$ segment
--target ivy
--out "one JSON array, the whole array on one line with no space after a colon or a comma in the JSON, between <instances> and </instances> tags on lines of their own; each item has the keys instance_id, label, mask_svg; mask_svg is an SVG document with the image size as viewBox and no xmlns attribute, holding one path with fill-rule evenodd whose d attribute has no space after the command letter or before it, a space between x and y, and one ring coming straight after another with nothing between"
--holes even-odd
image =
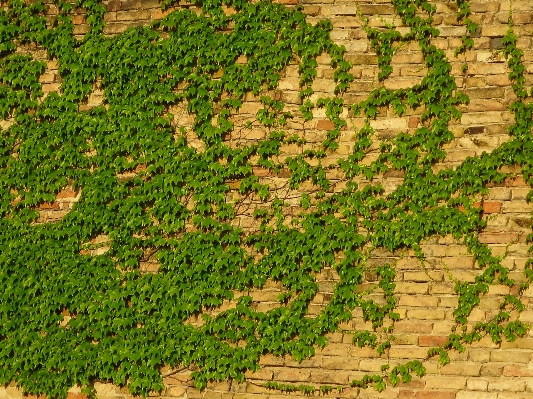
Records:
<instances>
[{"instance_id":1,"label":"ivy","mask_svg":"<svg viewBox=\"0 0 533 399\"><path fill-rule=\"evenodd\" d=\"M378 248L394 252L410 249L423 259L420 243L433 237L450 235L466 245L482 271L473 282L455 281L458 305L453 314L456 322L444 346L427 351L444 365L450 361L449 353L488 336L496 343L524 336L530 327L510 314L524 310L521 294L533 279L531 262L516 294L506 296L493 320L472 324L468 317L492 284L517 285L504 265L478 237L486 224L474 203L476 197L487 192L487 186L509 177L501 167L518 164L526 182L533 184L532 142L533 107L511 18L503 43L516 101L509 107L516 119L509 131L511 139L491 152L437 172L432 167L446 160L446 145L455 138L449 127L469 98L457 87L447 55L431 42L440 33L433 26L434 5L426 0L391 0L405 30L391 24L377 29L362 18L363 26L378 59L379 81L386 81L394 71L392 58L402 45L418 44L428 73L412 88L392 90L377 86L362 102L349 105L343 96L355 79L343 48L330 40L331 21L309 24L301 11L266 1L198 1L199 13L180 7L148 26L132 28L111 38L103 35L105 8L98 0L54 1L60 11L55 20L46 22L44 3L10 0L0 11L0 117L14 123L0 131L0 344L0 384L16 383L28 393L63 399L74 384L94 396L94 381L109 381L142 396L163 389L162 367L194 367L192 378L200 390L210 381L243 380L246 371L257 371L262 354L290 355L299 362L327 345L326 335L350 319L356 307L373 328L352 333L354 346L374 348L379 356L386 356L394 340L394 324L398 319L394 264L375 265L370 259ZM371 121L386 109L398 116L421 108L421 127L380 143L380 156L371 162L363 162L375 139ZM351 382L350 386L382 390L426 374L422 361L410 361ZM26 43L42 47L59 65L60 89L45 96L40 80L47 64L15 50ZM319 108L333 125L320 144L309 143L306 137L288 133L291 123L310 120ZM68 188L80 196L69 212L58 221L41 223L39 210ZM316 275L328 267L340 277L326 306L312 317L308 307L319 290ZM317 75L318 55L329 54L335 85L334 96L315 99L312 86ZM288 108L277 88L286 66L298 63L300 106ZM265 287L268 281L283 287L275 308L259 312L249 292ZM467 29L456 55L471 50L478 27L469 19L469 1L459 0L457 18ZM341 132L349 126L345 115L361 115L365 125L354 132L354 149L348 156L337 156ZM265 387L286 392L327 393L344 387L294 385L269 382ZM390 170L402 171L403 183L387 196L376 178ZM82 8L90 30L81 40L74 37L73 9ZM258 99L262 107L240 127L237 116L248 98ZM234 140L234 134L256 129L265 133L262 139ZM91 108L85 105L96 88L103 92L103 104ZM282 189L258 176L257 168L287 183ZM297 215L290 209L295 203L282 190L301 190ZM346 184L340 192L333 189L331 171L340 175ZM241 227L237 220L244 215L255 221L254 228ZM145 261L159 265L156 274L141 271ZM173 111L181 107L192 117L191 125ZM281 159L285 145L296 146L295 155ZM341 158L337 165L326 163L330 154ZM164 0L163 10L175 5L175 0ZM371 299L374 292L382 292L382 301ZM217 313L225 302L234 305Z\"/></svg>"}]
</instances>

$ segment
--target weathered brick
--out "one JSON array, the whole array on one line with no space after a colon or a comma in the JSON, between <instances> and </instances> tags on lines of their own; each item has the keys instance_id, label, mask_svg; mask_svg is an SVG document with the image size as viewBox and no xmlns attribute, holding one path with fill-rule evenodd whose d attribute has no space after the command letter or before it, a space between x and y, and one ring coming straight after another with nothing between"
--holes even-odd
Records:
<instances>
[{"instance_id":1,"label":"weathered brick","mask_svg":"<svg viewBox=\"0 0 533 399\"><path fill-rule=\"evenodd\" d=\"M481 372L480 375L489 377L502 376L503 366L504 365L492 363L482 364Z\"/></svg>"},{"instance_id":2,"label":"weathered brick","mask_svg":"<svg viewBox=\"0 0 533 399\"><path fill-rule=\"evenodd\" d=\"M503 371L502 374L507 377L533 377L533 368L528 366L516 365L512 364L508 364L503 367Z\"/></svg>"},{"instance_id":3,"label":"weathered brick","mask_svg":"<svg viewBox=\"0 0 533 399\"><path fill-rule=\"evenodd\" d=\"M446 375L450 375L473 376L479 376L482 365L477 363L471 362L457 362L451 365L451 363L441 367L441 374Z\"/></svg>"},{"instance_id":4,"label":"weathered brick","mask_svg":"<svg viewBox=\"0 0 533 399\"><path fill-rule=\"evenodd\" d=\"M287 368L281 368L281 369L274 371L274 380L280 381L293 382L306 382L310 381L311 373L310 371L303 371L295 369Z\"/></svg>"}]
</instances>

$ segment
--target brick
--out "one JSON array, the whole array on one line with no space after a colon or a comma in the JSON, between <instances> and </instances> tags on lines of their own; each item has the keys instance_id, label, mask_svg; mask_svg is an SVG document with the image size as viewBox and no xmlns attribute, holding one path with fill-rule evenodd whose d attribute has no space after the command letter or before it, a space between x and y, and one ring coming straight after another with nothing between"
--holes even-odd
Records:
<instances>
[{"instance_id":1,"label":"brick","mask_svg":"<svg viewBox=\"0 0 533 399\"><path fill-rule=\"evenodd\" d=\"M347 354L350 353L351 345L338 343L330 343L325 347L319 350L317 350L317 354L321 354L325 356L342 356Z\"/></svg>"},{"instance_id":2,"label":"brick","mask_svg":"<svg viewBox=\"0 0 533 399\"><path fill-rule=\"evenodd\" d=\"M506 377L499 379L493 379L489 380L488 389L490 391L500 391L511 392L516 391L514 392L524 391L526 387L526 382L522 380L518 379L511 379Z\"/></svg>"},{"instance_id":3,"label":"brick","mask_svg":"<svg viewBox=\"0 0 533 399\"><path fill-rule=\"evenodd\" d=\"M500 26L494 25L496 26L483 26L481 29L481 33L483 36L494 37L504 37L507 32L509 28L505 25Z\"/></svg>"},{"instance_id":4,"label":"brick","mask_svg":"<svg viewBox=\"0 0 533 399\"><path fill-rule=\"evenodd\" d=\"M433 296L413 295L405 295L400 298L399 302L399 306L427 307L436 307L438 304L438 298Z\"/></svg>"},{"instance_id":5,"label":"brick","mask_svg":"<svg viewBox=\"0 0 533 399\"><path fill-rule=\"evenodd\" d=\"M317 123L317 124L316 128L322 130L333 130L335 127L333 122L329 120L319 120Z\"/></svg>"},{"instance_id":6,"label":"brick","mask_svg":"<svg viewBox=\"0 0 533 399\"><path fill-rule=\"evenodd\" d=\"M418 272L404 272L403 277L404 281L427 282L432 281L442 281L444 276L442 272L438 271L431 271L427 272L422 271Z\"/></svg>"},{"instance_id":7,"label":"brick","mask_svg":"<svg viewBox=\"0 0 533 399\"><path fill-rule=\"evenodd\" d=\"M395 13L395 9L393 6L386 4L362 4L360 5L359 6L360 12L364 15L392 15Z\"/></svg>"},{"instance_id":8,"label":"brick","mask_svg":"<svg viewBox=\"0 0 533 399\"><path fill-rule=\"evenodd\" d=\"M429 391L420 391L416 392L415 399L455 399L456 397L456 393L451 391L435 391L431 390L431 391L427 390Z\"/></svg>"},{"instance_id":9,"label":"brick","mask_svg":"<svg viewBox=\"0 0 533 399\"><path fill-rule=\"evenodd\" d=\"M253 167L252 169L255 176L262 177L270 176L271 172L269 169L261 167Z\"/></svg>"},{"instance_id":10,"label":"brick","mask_svg":"<svg viewBox=\"0 0 533 399\"><path fill-rule=\"evenodd\" d=\"M499 364L489 363L487 364L483 364L482 368L481 369L481 376L489 376L487 377L502 376L503 366Z\"/></svg>"},{"instance_id":11,"label":"brick","mask_svg":"<svg viewBox=\"0 0 533 399\"><path fill-rule=\"evenodd\" d=\"M418 127L418 126L420 122L420 117L413 116L409 118L408 125L409 128L414 128Z\"/></svg>"},{"instance_id":12,"label":"brick","mask_svg":"<svg viewBox=\"0 0 533 399\"><path fill-rule=\"evenodd\" d=\"M427 294L429 289L428 285L424 283L396 283L396 293L407 294Z\"/></svg>"},{"instance_id":13,"label":"brick","mask_svg":"<svg viewBox=\"0 0 533 399\"><path fill-rule=\"evenodd\" d=\"M499 213L501 212L502 204L501 202L493 201L484 201L482 205L483 211L484 213L488 214L495 213Z\"/></svg>"},{"instance_id":14,"label":"brick","mask_svg":"<svg viewBox=\"0 0 533 399\"><path fill-rule=\"evenodd\" d=\"M398 396L398 399L415 399L416 397L416 392L411 390L400 389Z\"/></svg>"},{"instance_id":15,"label":"brick","mask_svg":"<svg viewBox=\"0 0 533 399\"><path fill-rule=\"evenodd\" d=\"M489 87L485 88L473 88L465 90L465 93L472 99L493 99L502 98L504 95L504 89L499 87Z\"/></svg>"},{"instance_id":16,"label":"brick","mask_svg":"<svg viewBox=\"0 0 533 399\"><path fill-rule=\"evenodd\" d=\"M477 391L486 391L488 386L488 380L484 379L482 379L475 377L477 378L469 378L467 381L467 389Z\"/></svg>"},{"instance_id":17,"label":"brick","mask_svg":"<svg viewBox=\"0 0 533 399\"><path fill-rule=\"evenodd\" d=\"M390 358L409 359L424 359L427 355L427 348L414 347L402 346L394 346L389 349L389 354Z\"/></svg>"},{"instance_id":18,"label":"brick","mask_svg":"<svg viewBox=\"0 0 533 399\"><path fill-rule=\"evenodd\" d=\"M528 186L523 177L524 176L516 176L518 177L510 178L506 178L504 181L504 186L509 187L513 187Z\"/></svg>"},{"instance_id":19,"label":"brick","mask_svg":"<svg viewBox=\"0 0 533 399\"><path fill-rule=\"evenodd\" d=\"M221 399L222 397L222 393L220 392L211 392L209 391L205 393L203 397L205 399Z\"/></svg>"},{"instance_id":20,"label":"brick","mask_svg":"<svg viewBox=\"0 0 533 399\"><path fill-rule=\"evenodd\" d=\"M423 320L442 320L445 318L445 314L444 310L440 309L408 309L407 312L407 317L409 318Z\"/></svg>"},{"instance_id":21,"label":"brick","mask_svg":"<svg viewBox=\"0 0 533 399\"><path fill-rule=\"evenodd\" d=\"M395 323L395 327L394 332L397 333L403 332L414 333L430 333L433 328L433 323L421 321L402 320Z\"/></svg>"},{"instance_id":22,"label":"brick","mask_svg":"<svg viewBox=\"0 0 533 399\"><path fill-rule=\"evenodd\" d=\"M499 74L495 75L490 75L486 76L486 83L491 86L506 86L508 87L511 83L510 79L509 79L508 75L502 74Z\"/></svg>"},{"instance_id":23,"label":"brick","mask_svg":"<svg viewBox=\"0 0 533 399\"><path fill-rule=\"evenodd\" d=\"M455 376L451 377L434 375L426 375L424 378L426 382L426 388L430 389L434 388L443 389L452 389L456 390L465 388L466 384L466 377L459 377Z\"/></svg>"},{"instance_id":24,"label":"brick","mask_svg":"<svg viewBox=\"0 0 533 399\"><path fill-rule=\"evenodd\" d=\"M58 203L56 202L48 203L50 202L45 202L41 204L37 207L41 210L59 210L60 208Z\"/></svg>"},{"instance_id":25,"label":"brick","mask_svg":"<svg viewBox=\"0 0 533 399\"><path fill-rule=\"evenodd\" d=\"M513 188L512 191L512 199L515 200L525 200L527 195L530 193L531 189L529 187L527 188Z\"/></svg>"},{"instance_id":26,"label":"brick","mask_svg":"<svg viewBox=\"0 0 533 399\"><path fill-rule=\"evenodd\" d=\"M454 362L456 363L451 363L441 367L441 374L446 375L474 376L480 376L481 364L470 362Z\"/></svg>"},{"instance_id":27,"label":"brick","mask_svg":"<svg viewBox=\"0 0 533 399\"><path fill-rule=\"evenodd\" d=\"M358 368L359 360L352 357L340 357L336 356L332 357L326 356L322 358L322 368L330 370L353 370Z\"/></svg>"},{"instance_id":28,"label":"brick","mask_svg":"<svg viewBox=\"0 0 533 399\"><path fill-rule=\"evenodd\" d=\"M332 371L311 371L311 378L312 382L316 383L327 384L335 384L344 385L348 384L351 380L351 373L346 372Z\"/></svg>"},{"instance_id":29,"label":"brick","mask_svg":"<svg viewBox=\"0 0 533 399\"><path fill-rule=\"evenodd\" d=\"M386 390L380 393L377 392L372 389L360 390L358 392L354 391L350 392L349 390L343 390L343 397L349 398L366 399L398 399L398 388L387 388ZM287 399L285 398L279 398L282 399Z\"/></svg>"},{"instance_id":30,"label":"brick","mask_svg":"<svg viewBox=\"0 0 533 399\"><path fill-rule=\"evenodd\" d=\"M407 129L408 125L408 118L385 118L383 119L371 120L370 124L373 128L378 130L381 129L389 129L402 130Z\"/></svg>"},{"instance_id":31,"label":"brick","mask_svg":"<svg viewBox=\"0 0 533 399\"><path fill-rule=\"evenodd\" d=\"M498 399L530 399L531 397L531 393L529 392L500 392L498 395Z\"/></svg>"},{"instance_id":32,"label":"brick","mask_svg":"<svg viewBox=\"0 0 533 399\"><path fill-rule=\"evenodd\" d=\"M117 391L117 387L109 383L94 382L94 387L98 396L112 396L116 395Z\"/></svg>"},{"instance_id":33,"label":"brick","mask_svg":"<svg viewBox=\"0 0 533 399\"><path fill-rule=\"evenodd\" d=\"M186 389L184 387L180 386L170 386L172 387L168 387L166 391L166 395L174 397L179 397L185 394L186 393Z\"/></svg>"},{"instance_id":34,"label":"brick","mask_svg":"<svg viewBox=\"0 0 533 399\"><path fill-rule=\"evenodd\" d=\"M481 392L472 391L468 390L469 391L461 391L457 392L456 397L456 399L496 399L498 394L497 393Z\"/></svg>"},{"instance_id":35,"label":"brick","mask_svg":"<svg viewBox=\"0 0 533 399\"><path fill-rule=\"evenodd\" d=\"M474 265L474 258L471 256L466 256L464 257L449 257L443 258L443 263L450 269L473 269Z\"/></svg>"},{"instance_id":36,"label":"brick","mask_svg":"<svg viewBox=\"0 0 533 399\"><path fill-rule=\"evenodd\" d=\"M490 360L493 362L519 363L528 363L530 359L531 354L528 350L527 352L515 350L492 350L490 353Z\"/></svg>"},{"instance_id":37,"label":"brick","mask_svg":"<svg viewBox=\"0 0 533 399\"><path fill-rule=\"evenodd\" d=\"M496 123L502 121L501 112L495 111L489 111L485 112L476 112L464 113L461 119L461 123L464 125L476 125L490 123Z\"/></svg>"},{"instance_id":38,"label":"brick","mask_svg":"<svg viewBox=\"0 0 533 399\"><path fill-rule=\"evenodd\" d=\"M447 341L448 340L448 336L431 335L423 335L419 337L418 345L424 347L435 347L444 345Z\"/></svg>"},{"instance_id":39,"label":"brick","mask_svg":"<svg viewBox=\"0 0 533 399\"><path fill-rule=\"evenodd\" d=\"M525 366L511 364L503 367L503 375L509 377L533 377L533 368Z\"/></svg>"},{"instance_id":40,"label":"brick","mask_svg":"<svg viewBox=\"0 0 533 399\"><path fill-rule=\"evenodd\" d=\"M466 32L466 28L463 26L439 26L438 29L440 33L439 37L462 37Z\"/></svg>"},{"instance_id":41,"label":"brick","mask_svg":"<svg viewBox=\"0 0 533 399\"><path fill-rule=\"evenodd\" d=\"M483 134L485 131L485 127L483 126L473 126L469 127L464 130L464 134L469 135L474 135Z\"/></svg>"},{"instance_id":42,"label":"brick","mask_svg":"<svg viewBox=\"0 0 533 399\"><path fill-rule=\"evenodd\" d=\"M378 60L378 56L376 55L362 54L347 54L344 58L348 61L352 63L354 65L377 65Z\"/></svg>"},{"instance_id":43,"label":"brick","mask_svg":"<svg viewBox=\"0 0 533 399\"><path fill-rule=\"evenodd\" d=\"M23 395L22 390L21 390L16 387L12 386L9 386L5 388L5 398L10 399L22 399L23 397Z\"/></svg>"},{"instance_id":44,"label":"brick","mask_svg":"<svg viewBox=\"0 0 533 399\"><path fill-rule=\"evenodd\" d=\"M310 381L311 372L307 371L302 371L286 368L284 368L274 372L274 380L280 381L293 382L306 382Z\"/></svg>"},{"instance_id":45,"label":"brick","mask_svg":"<svg viewBox=\"0 0 533 399\"><path fill-rule=\"evenodd\" d=\"M518 242L518 233L506 233L503 232L499 233L479 233L479 240L481 243L494 244L507 244L514 243Z\"/></svg>"}]
</instances>

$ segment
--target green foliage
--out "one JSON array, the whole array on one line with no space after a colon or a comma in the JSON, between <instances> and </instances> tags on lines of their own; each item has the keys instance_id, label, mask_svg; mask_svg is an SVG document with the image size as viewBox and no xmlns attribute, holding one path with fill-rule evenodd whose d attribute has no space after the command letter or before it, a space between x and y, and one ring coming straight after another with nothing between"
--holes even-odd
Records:
<instances>
[{"instance_id":1,"label":"green foliage","mask_svg":"<svg viewBox=\"0 0 533 399\"><path fill-rule=\"evenodd\" d=\"M143 395L163 389L161 367L196 366L192 376L197 387L229 378L242 381L247 370L258 370L260 356L268 353L303 360L328 343L324 336L352 317L352 311L359 306L374 330L354 332L354 344L375 348L378 355L386 355L397 319L394 265L373 266L368 261L374 249L412 249L422 258L421 241L449 234L465 243L482 270L473 282L457 281L458 305L454 312L456 324L445 346L429 350L428 356L439 355L442 365L450 361L448 350L457 350L488 335L496 342L525 336L528 326L510 317L511 310L523 311L520 294L533 278L531 263L517 295L508 295L495 318L467 329L469 315L492 284L515 285L507 269L476 236L486 226L472 199L506 177L501 166L519 165L526 181L533 182L532 104L526 102L525 70L512 26L503 41L517 100L510 106L516 120L510 131L511 139L492 152L464 161L461 165L435 172L432 167L446 158L445 146L454 138L448 124L462 115L457 107L469 101L458 89L445 53L431 43L438 32L432 25L435 7L426 0L392 0L406 31L364 27L379 58L379 80L386 80L393 71L392 58L399 45L415 42L423 54L427 75L410 89L375 88L363 102L347 107L342 96L354 79L342 48L329 39L330 21L310 25L302 12L266 1L224 0L236 13L226 16L220 2L208 0L196 4L203 10L199 15L183 7L149 26L133 28L111 38L103 35L105 8L96 0L56 1L61 14L47 26L42 3L11 0L0 13L0 116L14 121L0 136L0 384L17 383L27 392L62 398L75 383L90 392L96 380L111 382ZM314 108L323 108L334 127L317 149L304 148L306 140L282 131L293 114L284 111L284 102L265 94L276 89L284 68L295 60L299 63L301 118L311 120ZM404 132L382 144L379 158L368 164L361 162L374 140L370 121L387 108L399 116L420 106L423 124L412 135ZM268 134L265 139L234 148L226 140L234 129L233 117L248 93L262 98L256 121ZM288 223L286 202L252 172L257 165L273 172L290 171L290 189L309 182L317 189L301 195L302 212ZM426 373L421 362L412 361L354 381L351 385L380 391ZM46 64L15 53L18 44L37 44L58 60L61 89L44 97L39 78ZM354 152L334 166L324 164L325 156L336 151L347 108L366 119L364 127L355 132ZM39 205L52 202L67 185L82 193L70 212L57 222L39 223ZM317 56L329 53L336 83L335 96L311 102L312 84L317 74ZM329 266L341 277L325 310L309 318L308 305L319 290L315 275ZM252 213L259 226L253 234L233 225L240 203L229 199L233 181L241 197L261 203ZM257 312L248 291L262 288L269 279L285 288L275 309ZM468 18L468 0L458 0L458 18L468 30L458 53L471 49L476 28ZM373 179L391 169L404 171L404 182L389 196ZM72 8L84 7L90 30L81 41L73 36ZM193 133L173 120L168 107L183 104L194 118ZM378 303L357 289L369 274L385 299ZM333 194L327 172L332 168L346 176L346 189ZM103 106L79 110L97 85L104 91ZM312 394L317 388L268 382L267 388ZM279 160L280 149L285 143L302 147L301 155ZM161 264L157 274L140 273L140 264L150 259ZM107 249L91 255L95 238L104 236ZM233 301L236 306L212 316L207 315L226 301ZM190 132L203 142L204 149L195 149L187 139ZM189 321L200 315L204 323L196 326ZM163 9L176 2L164 0ZM235 63L243 55L246 63Z\"/></svg>"}]
</instances>

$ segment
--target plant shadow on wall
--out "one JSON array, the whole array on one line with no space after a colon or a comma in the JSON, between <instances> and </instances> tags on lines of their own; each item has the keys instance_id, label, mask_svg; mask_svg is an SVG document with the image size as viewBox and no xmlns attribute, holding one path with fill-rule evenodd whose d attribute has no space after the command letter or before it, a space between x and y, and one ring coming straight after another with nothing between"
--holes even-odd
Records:
<instances>
[{"instance_id":1,"label":"plant shadow on wall","mask_svg":"<svg viewBox=\"0 0 533 399\"><path fill-rule=\"evenodd\" d=\"M43 4L12 0L0 12L0 116L11 124L0 134L0 284L0 383L17 382L26 392L64 398L69 388L77 384L91 394L96 380L125 385L136 395L164 389L160 367L195 366L193 376L196 387L229 378L242 381L247 370L257 371L262 354L289 355L300 362L328 343L325 335L338 329L358 307L373 329L354 332L354 345L374 347L379 355L386 351L397 319L394 264L373 265L368 261L377 248L392 252L409 249L423 259L420 243L431 237L450 235L464 243L482 270L473 282L456 281L455 290L459 299L454 315L456 322L444 346L428 350L444 364L450 361L448 353L489 335L495 343L525 335L528 329L516 315L525 308L520 298L533 276L528 264L523 281L511 281L508 270L477 237L485 225L473 198L486 192L487 184L504 180L503 165L519 165L526 181L532 182L532 105L528 103L521 54L511 27L503 42L517 100L510 106L516 120L510 131L511 139L489 154L469 158L456 168L437 171L432 167L447 158L443 147L453 139L448 123L460 117L458 107L469 99L457 89L448 59L431 42L438 33L431 25L434 6L423 0L391 0L407 32L364 26L379 59L379 81L386 81L392 71L391 62L396 46L417 41L428 73L419 84L407 89L389 90L381 86L360 103L347 105L342 96L354 79L341 48L329 39L330 21L310 25L300 11L267 2L252 3L236 0L199 2L200 14L181 7L147 27L137 27L110 38L103 35L105 9L97 0L56 1L60 14L47 23ZM412 134L401 133L381 143L379 158L366 162L366 153L375 140L370 122L381 110L390 108L399 116L420 106L422 125ZM423 363L413 360L351 382L351 386L386 388L425 374ZM501 284L514 288L491 320L472 324L468 317L490 285ZM47 65L16 49L37 44L58 61L61 89L44 96L40 79ZM40 223L38 207L55 201L65 187L81 192L80 198L60 221ZM328 98L314 99L312 85L317 73L317 57L325 52L331 57L336 93ZM287 134L299 119L304 127L321 108L333 125L321 142L309 146L303 134ZM301 107L290 108L276 90L285 66L298 62ZM318 292L317 273L333 268L339 277L327 306L310 318L309 305ZM364 119L363 127L355 132L352 152L333 165L326 160L338 150L340 133L347 125L348 115ZM256 308L249 292L263 288L268 282L280 285L279 306L264 312ZM387 196L376 179L390 169L402 171L405 180ZM73 7L83 7L90 30L81 41L73 37ZM259 98L262 105L249 120L238 119L245 97ZM459 1L458 17L472 34L477 28L468 18L468 1ZM102 105L80 109L97 86L103 95ZM267 387L311 393L316 388L273 383ZM283 180L280 188L257 176L259 170ZM181 106L192 119L189 125L171 114ZM237 141L236 131L244 135L257 129L261 138ZM377 277L369 290L360 290L368 271ZM157 264L155 273L140 272L143 262ZM282 157L284 145L297 148L294 156ZM472 48L471 38L465 35L461 52ZM333 189L332 175L343 182L342 189ZM232 306L215 314L209 312L231 301ZM372 291L383 293L381 301L369 299ZM243 217L254 222L244 227L235 222ZM287 196L300 192L297 206ZM201 314L202 323L190 323Z\"/></svg>"}]
</instances>

